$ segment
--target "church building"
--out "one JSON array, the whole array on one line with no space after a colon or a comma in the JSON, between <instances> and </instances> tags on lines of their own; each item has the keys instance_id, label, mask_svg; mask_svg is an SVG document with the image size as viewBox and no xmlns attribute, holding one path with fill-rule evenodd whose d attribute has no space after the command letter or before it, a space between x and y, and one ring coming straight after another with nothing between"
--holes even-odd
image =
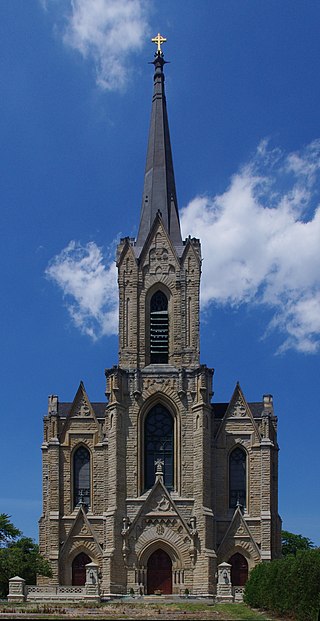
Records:
<instances>
[{"instance_id":1,"label":"church building","mask_svg":"<svg viewBox=\"0 0 320 621\"><path fill-rule=\"evenodd\" d=\"M161 49L162 37L155 38L158 46L154 59L154 87L138 238L121 238L117 251L119 298L119 363L106 371L106 402L91 402L82 381L72 402L66 402L53 395L49 397L48 412L44 419L43 462L43 511L40 521L40 551L50 562L53 574L51 578L38 577L39 585L84 585L86 578L86 564L96 563L101 594L123 594L134 591L146 594L215 594L218 565L223 562L231 564L231 581L234 586L243 586L251 568L261 561L268 561L280 555L280 519L278 515L278 464L277 419L274 414L272 396L266 393L259 402L248 402L237 382L229 403L212 402L213 369L200 362L199 303L201 268L201 244L192 234L183 241L181 234L165 94L164 57Z\"/></svg>"}]
</instances>

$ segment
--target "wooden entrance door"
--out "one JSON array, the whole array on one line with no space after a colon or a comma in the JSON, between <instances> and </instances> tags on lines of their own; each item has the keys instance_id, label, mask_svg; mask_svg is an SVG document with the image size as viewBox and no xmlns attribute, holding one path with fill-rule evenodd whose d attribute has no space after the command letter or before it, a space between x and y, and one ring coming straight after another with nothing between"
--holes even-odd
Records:
<instances>
[{"instance_id":1,"label":"wooden entrance door","mask_svg":"<svg viewBox=\"0 0 320 621\"><path fill-rule=\"evenodd\" d=\"M85 565L91 562L91 558L85 553L80 553L74 558L72 565L72 585L77 586L84 586L86 581L86 570Z\"/></svg>"},{"instance_id":2,"label":"wooden entrance door","mask_svg":"<svg viewBox=\"0 0 320 621\"><path fill-rule=\"evenodd\" d=\"M248 578L248 565L247 561L244 556L239 553L235 553L229 560L230 565L231 563L231 581L233 586L244 586Z\"/></svg>"},{"instance_id":3,"label":"wooden entrance door","mask_svg":"<svg viewBox=\"0 0 320 621\"><path fill-rule=\"evenodd\" d=\"M172 594L172 563L168 554L164 551L158 548L149 558L147 566L147 594L153 594L157 591L160 591L164 594Z\"/></svg>"}]
</instances>

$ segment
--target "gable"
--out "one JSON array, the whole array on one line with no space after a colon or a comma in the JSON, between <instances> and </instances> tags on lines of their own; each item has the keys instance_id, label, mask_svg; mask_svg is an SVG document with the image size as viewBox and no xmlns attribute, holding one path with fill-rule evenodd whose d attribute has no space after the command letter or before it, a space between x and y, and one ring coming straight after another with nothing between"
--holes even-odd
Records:
<instances>
[{"instance_id":1,"label":"gable","mask_svg":"<svg viewBox=\"0 0 320 621\"><path fill-rule=\"evenodd\" d=\"M81 432L90 432L93 434L100 431L100 426L97 420L94 410L86 392L83 382L81 381L78 389L70 409L63 424L61 435L62 443L71 429Z\"/></svg>"},{"instance_id":2,"label":"gable","mask_svg":"<svg viewBox=\"0 0 320 621\"><path fill-rule=\"evenodd\" d=\"M220 544L217 552L218 556L218 559L224 560L228 558L233 554L235 550L247 551L257 563L260 559L260 552L258 547L248 525L245 520L241 512L240 507L237 507L234 514L231 522Z\"/></svg>"},{"instance_id":3,"label":"gable","mask_svg":"<svg viewBox=\"0 0 320 621\"><path fill-rule=\"evenodd\" d=\"M97 535L89 521L83 508L79 506L78 512L68 533L65 541L61 549L61 556L67 555L74 549L80 546L89 550L94 551L96 556L101 557L102 555L102 549L98 540Z\"/></svg>"},{"instance_id":4,"label":"gable","mask_svg":"<svg viewBox=\"0 0 320 621\"><path fill-rule=\"evenodd\" d=\"M241 389L241 388L238 382L231 399L225 411L220 425L217 431L216 440L218 440L221 436L229 433L241 435L243 432L247 435L253 434L257 440L260 440L260 436L257 424Z\"/></svg>"},{"instance_id":5,"label":"gable","mask_svg":"<svg viewBox=\"0 0 320 621\"><path fill-rule=\"evenodd\" d=\"M156 275L157 276L173 274L180 265L175 249L169 236L165 228L160 215L157 215L154 222L143 248L139 262L144 274Z\"/></svg>"},{"instance_id":6,"label":"gable","mask_svg":"<svg viewBox=\"0 0 320 621\"><path fill-rule=\"evenodd\" d=\"M180 558L186 568L195 562L196 554L195 543L198 535L194 516L190 518L190 524L187 524L180 513L162 481L161 474L156 480L155 484L131 523L129 518L124 518L122 531L123 543L122 551L125 562L131 557L131 562L137 562L145 566L150 551L160 547L176 558Z\"/></svg>"},{"instance_id":7,"label":"gable","mask_svg":"<svg viewBox=\"0 0 320 621\"><path fill-rule=\"evenodd\" d=\"M156 521L167 521L168 523L173 520L177 520L181 521L186 530L189 531L188 527L167 490L160 477L159 477L148 495L134 519L129 527L130 531L135 528L136 524L140 522L150 523Z\"/></svg>"}]
</instances>

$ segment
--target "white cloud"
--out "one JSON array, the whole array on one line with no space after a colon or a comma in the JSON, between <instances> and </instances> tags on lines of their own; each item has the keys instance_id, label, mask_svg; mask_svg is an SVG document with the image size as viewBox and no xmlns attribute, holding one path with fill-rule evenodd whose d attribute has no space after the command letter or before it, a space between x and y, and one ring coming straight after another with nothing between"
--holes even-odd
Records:
<instances>
[{"instance_id":1,"label":"white cloud","mask_svg":"<svg viewBox=\"0 0 320 621\"><path fill-rule=\"evenodd\" d=\"M230 185L223 194L216 196L197 196L182 211L181 223L184 234L191 233L201 239L203 256L202 297L202 307L206 308L212 303L223 305L261 304L269 307L275 315L267 330L279 329L285 336L279 352L291 348L307 353L319 351L320 344L320 206L315 203L318 197L320 170L320 140L316 140L299 153L293 153L286 156L278 150L269 150L265 140L260 144L252 161L232 177Z\"/></svg>"},{"instance_id":2,"label":"white cloud","mask_svg":"<svg viewBox=\"0 0 320 621\"><path fill-rule=\"evenodd\" d=\"M93 241L83 246L72 240L65 249L52 259L46 270L46 275L62 289L68 310L76 327L83 333L88 335L94 340L105 335L118 334L118 296L116 272L116 266L114 261L106 261L100 249Z\"/></svg>"},{"instance_id":3,"label":"white cloud","mask_svg":"<svg viewBox=\"0 0 320 621\"><path fill-rule=\"evenodd\" d=\"M319 156L320 146L320 138L307 145L303 153L293 152L287 158L287 169L299 176L306 177L309 183L313 183L316 178L316 174L319 173L320 167L320 160Z\"/></svg>"},{"instance_id":4,"label":"white cloud","mask_svg":"<svg viewBox=\"0 0 320 621\"><path fill-rule=\"evenodd\" d=\"M63 28L63 39L65 44L77 51L86 59L90 59L94 63L97 83L102 89L113 90L120 90L124 88L127 80L128 69L130 69L129 55L141 49L149 34L147 15L149 9L147 0L65 0L59 1L59 11L62 6L65 14L67 11L66 23ZM57 10L57 6L53 7L56 0L46 0L44 6L48 9L50 5Z\"/></svg>"},{"instance_id":5,"label":"white cloud","mask_svg":"<svg viewBox=\"0 0 320 621\"><path fill-rule=\"evenodd\" d=\"M320 351L320 207L317 203L320 174L320 141L315 141L300 153L285 155L278 149L270 150L264 140L259 146L253 159L231 178L230 185L223 194L215 196L197 196L181 212L181 222L184 235L191 234L200 238L202 244L203 268L201 294L202 309L214 304L223 306L262 305L270 309L273 317L266 329L266 336L274 329L280 332L283 339L278 351L282 352L291 349L306 353ZM76 326L84 333L96 339L104 335L116 334L118 330L118 299L115 263L105 259L100 248L90 241L85 247L73 241L51 261L45 273L62 289L71 316Z\"/></svg>"}]
</instances>

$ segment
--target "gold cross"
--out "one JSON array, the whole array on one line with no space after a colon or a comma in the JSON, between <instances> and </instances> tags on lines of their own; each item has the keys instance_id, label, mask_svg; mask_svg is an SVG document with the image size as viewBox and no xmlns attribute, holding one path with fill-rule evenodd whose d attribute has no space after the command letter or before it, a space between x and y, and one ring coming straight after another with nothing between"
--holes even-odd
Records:
<instances>
[{"instance_id":1,"label":"gold cross","mask_svg":"<svg viewBox=\"0 0 320 621\"><path fill-rule=\"evenodd\" d=\"M162 53L161 46L163 43L167 41L167 39L161 36L159 32L156 37L152 38L152 40L151 41L157 44L157 51L158 53Z\"/></svg>"}]
</instances>

